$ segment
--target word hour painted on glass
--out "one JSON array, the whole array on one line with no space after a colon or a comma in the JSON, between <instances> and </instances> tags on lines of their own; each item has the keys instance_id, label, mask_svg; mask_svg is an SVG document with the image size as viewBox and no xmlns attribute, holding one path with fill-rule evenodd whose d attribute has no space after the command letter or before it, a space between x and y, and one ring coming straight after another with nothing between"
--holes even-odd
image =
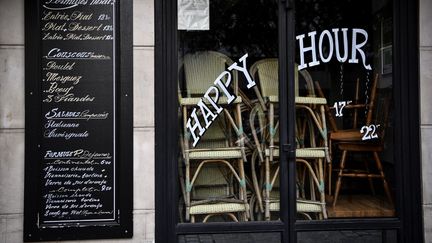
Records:
<instances>
[{"instance_id":1,"label":"word hour painted on glass","mask_svg":"<svg viewBox=\"0 0 432 243\"><path fill-rule=\"evenodd\" d=\"M318 39L318 44L317 41L317 31L312 31L307 34L310 44L310 46L305 46L306 34L297 35L296 39L298 43L300 54L300 64L298 67L299 70L309 67L318 66L321 62L326 63L331 61L334 55L336 55L337 60L342 63L347 61L350 63L360 63L357 54L360 55L362 64L366 70L371 70L371 66L366 63L366 56L364 50L362 49L366 44L368 40L368 33L363 29L352 28L350 32L351 38L351 42L348 41L349 29L347 28L333 28L331 31L327 30L322 31ZM305 54L309 52L311 53L311 61L306 61ZM343 42L341 47L339 42L340 36L339 37L341 31ZM328 44L328 48L324 48L324 43ZM317 51L320 59L318 61ZM351 51L349 51L349 47L351 47ZM341 54L341 49L344 51Z\"/></svg>"}]
</instances>

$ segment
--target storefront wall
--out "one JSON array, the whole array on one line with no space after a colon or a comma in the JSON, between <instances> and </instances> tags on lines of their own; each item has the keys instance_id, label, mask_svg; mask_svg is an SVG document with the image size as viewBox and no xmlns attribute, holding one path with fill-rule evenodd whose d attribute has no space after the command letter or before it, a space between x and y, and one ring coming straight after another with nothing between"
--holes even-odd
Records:
<instances>
[{"instance_id":1,"label":"storefront wall","mask_svg":"<svg viewBox=\"0 0 432 243\"><path fill-rule=\"evenodd\" d=\"M23 237L24 185L24 118L25 114L24 105L24 0L11 1L7 0L0 0L0 243L21 242ZM134 237L130 240L121 240L121 242L153 242L154 236L154 90L154 0L134 0L134 7L134 137ZM423 178L423 199L425 238L425 242L432 242L432 175L432 95L432 69L432 14L432 0L420 0L420 42L421 122ZM85 241L86 242L118 242L117 240Z\"/></svg>"},{"instance_id":2,"label":"storefront wall","mask_svg":"<svg viewBox=\"0 0 432 243\"><path fill-rule=\"evenodd\" d=\"M24 104L24 0L0 0L0 124L0 243L17 243L23 241L24 184L24 119L25 115ZM133 44L134 66L134 157L134 208L133 212L134 230L133 239L117 240L92 240L84 242L136 242L145 243L154 241L154 106L154 10L154 0L139 0L134 2L133 30L134 34Z\"/></svg>"}]
</instances>

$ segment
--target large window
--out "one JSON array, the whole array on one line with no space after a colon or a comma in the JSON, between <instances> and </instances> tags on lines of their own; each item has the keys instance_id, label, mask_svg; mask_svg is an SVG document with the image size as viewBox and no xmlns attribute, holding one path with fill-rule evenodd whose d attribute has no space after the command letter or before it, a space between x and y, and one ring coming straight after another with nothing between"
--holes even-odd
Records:
<instances>
[{"instance_id":1,"label":"large window","mask_svg":"<svg viewBox=\"0 0 432 243\"><path fill-rule=\"evenodd\" d=\"M264 154L269 152L270 140L278 141L277 126L277 110L272 111L273 116L269 117L269 105L277 106L278 86L278 10L276 1L239 1L221 0L219 1L196 1L194 5L189 1L178 1L178 15L179 111L179 121L182 130L179 140L180 152L179 157L180 201L179 208L180 222L249 221L270 219L269 206L277 214L279 206L278 185L279 185L277 159L270 159ZM270 101L269 97L276 99ZM273 120L271 125L269 118Z\"/></svg>"},{"instance_id":2,"label":"large window","mask_svg":"<svg viewBox=\"0 0 432 243\"><path fill-rule=\"evenodd\" d=\"M300 165L296 170L300 197L308 193L318 193L325 205L327 218L355 217L395 217L394 194L395 165L393 155L393 80L392 76L393 20L393 6L391 1L315 1L313 7L304 0L297 0L296 5L296 60L299 72L306 72L311 76L307 83L299 84L301 94L296 95L296 131L297 147L324 147L326 159L318 160L318 165L309 164L316 167L316 178L305 177L304 170ZM311 180L319 180L320 187L311 188ZM319 97L323 100L312 100L308 102L306 97Z\"/></svg>"},{"instance_id":3,"label":"large window","mask_svg":"<svg viewBox=\"0 0 432 243\"><path fill-rule=\"evenodd\" d=\"M242 239L248 242L312 242L321 239L331 242L361 241L390 242L414 239L414 202L419 199L410 189L416 186L418 154L416 123L416 83L406 81L416 78L408 41L400 32L408 30L403 23L409 17L398 13L410 4L402 0L361 1L305 0L179 0L156 6L169 9L163 16L158 35L156 72L157 109L163 112L156 115L156 175L166 175L168 180L157 179L164 191L157 191L159 205L165 205L164 211L156 211L156 227L161 217L169 228L159 228L159 235L164 231L179 242L200 241L231 242Z\"/></svg>"},{"instance_id":4,"label":"large window","mask_svg":"<svg viewBox=\"0 0 432 243\"><path fill-rule=\"evenodd\" d=\"M180 222L193 222L279 220L280 195L279 127L287 125L279 123L279 67L278 52L277 25L277 5L275 1L226 1L191 3L187 1L178 1L179 120L182 132L179 138L179 179L181 191L179 198ZM395 217L392 183L394 176L394 165L392 147L392 5L387 0L379 3L356 1L343 3L328 1L316 2L313 6L303 1L297 1L296 24L295 106L287 112L295 112L296 167L296 201L297 217L304 220L349 217Z\"/></svg>"}]
</instances>

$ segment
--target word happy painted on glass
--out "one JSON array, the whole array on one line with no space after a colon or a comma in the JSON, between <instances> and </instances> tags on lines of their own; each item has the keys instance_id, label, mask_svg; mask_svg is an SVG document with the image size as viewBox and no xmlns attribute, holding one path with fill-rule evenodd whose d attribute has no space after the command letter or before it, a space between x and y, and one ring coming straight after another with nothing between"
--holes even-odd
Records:
<instances>
[{"instance_id":1,"label":"word happy painted on glass","mask_svg":"<svg viewBox=\"0 0 432 243\"><path fill-rule=\"evenodd\" d=\"M239 60L242 64L242 68L236 62L228 67L228 71L222 72L214 81L214 85L209 87L204 95L197 104L198 110L196 106L193 110L187 122L186 126L189 134L191 134L193 138L193 147L195 147L199 141L201 137L210 126L212 123L218 116L223 109L218 103L220 96L221 91L227 98L227 105L231 104L236 98L236 95L231 93L229 89L232 80L232 76L229 71L235 70L243 73L247 81L247 88L250 89L256 85L255 81L252 79L247 69L246 60L249 54L244 54ZM201 122L198 116L200 114L201 118L204 122L206 126L202 126ZM214 108L214 112L209 108L207 104L209 104ZM215 93L213 97L209 97L211 93ZM200 113L197 114L199 108ZM198 129L198 134L196 133Z\"/></svg>"}]
</instances>

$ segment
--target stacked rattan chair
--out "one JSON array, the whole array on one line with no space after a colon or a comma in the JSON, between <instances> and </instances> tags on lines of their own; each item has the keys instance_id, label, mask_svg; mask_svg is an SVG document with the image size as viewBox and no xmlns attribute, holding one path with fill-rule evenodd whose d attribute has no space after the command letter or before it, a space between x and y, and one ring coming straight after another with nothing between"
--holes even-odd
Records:
<instances>
[{"instance_id":1,"label":"stacked rattan chair","mask_svg":"<svg viewBox=\"0 0 432 243\"><path fill-rule=\"evenodd\" d=\"M182 179L182 186L185 204L185 211L186 221L195 222L199 221L206 222L215 216L222 217L226 220L241 221L247 221L249 217L249 206L246 193L246 182L243 163L246 159L247 148L245 146L245 137L243 132L240 106L242 101L238 96L231 104L227 105L227 98L221 94L217 104L223 107L223 111L207 130L195 147L192 146L191 135L186 126L188 118L196 105L208 88L227 67L233 63L228 57L218 52L208 51L188 54L183 57L180 68L180 73L184 75L182 83L183 89L179 89L179 101L182 119L183 133L181 137L182 157L183 164L179 169ZM234 70L230 89L237 95L238 93L237 74Z\"/></svg>"},{"instance_id":2,"label":"stacked rattan chair","mask_svg":"<svg viewBox=\"0 0 432 243\"><path fill-rule=\"evenodd\" d=\"M279 100L278 93L278 60L274 58L259 60L250 68L250 74L259 80L260 88L255 87L256 94L260 102L252 111L250 115L250 124L256 147L255 155L252 160L252 176L260 210L264 210L265 220L270 220L272 211L279 211L280 206L275 185L278 180L279 168L278 161L279 155L278 136L277 105ZM296 134L298 141L296 152L297 167L300 173L297 173L297 181L304 182L305 178L309 179L309 189L307 194L299 188L297 203L297 212L311 219L310 214L316 214L320 218L327 218L325 199L323 162L329 159L327 140L327 133L324 107L327 99L314 97L312 80L308 72L302 71L301 73L307 84L310 96L299 96L298 89L298 77L296 73L296 95L295 99L297 114L302 112L303 116L298 116L297 130L303 131ZM261 180L257 178L254 168L255 158L259 158L262 170L261 175ZM309 132L309 146L305 146L304 137L305 130ZM256 124L259 124L260 135L256 133ZM315 194L316 190L319 194L318 199ZM318 131L318 136L313 132Z\"/></svg>"}]
</instances>

